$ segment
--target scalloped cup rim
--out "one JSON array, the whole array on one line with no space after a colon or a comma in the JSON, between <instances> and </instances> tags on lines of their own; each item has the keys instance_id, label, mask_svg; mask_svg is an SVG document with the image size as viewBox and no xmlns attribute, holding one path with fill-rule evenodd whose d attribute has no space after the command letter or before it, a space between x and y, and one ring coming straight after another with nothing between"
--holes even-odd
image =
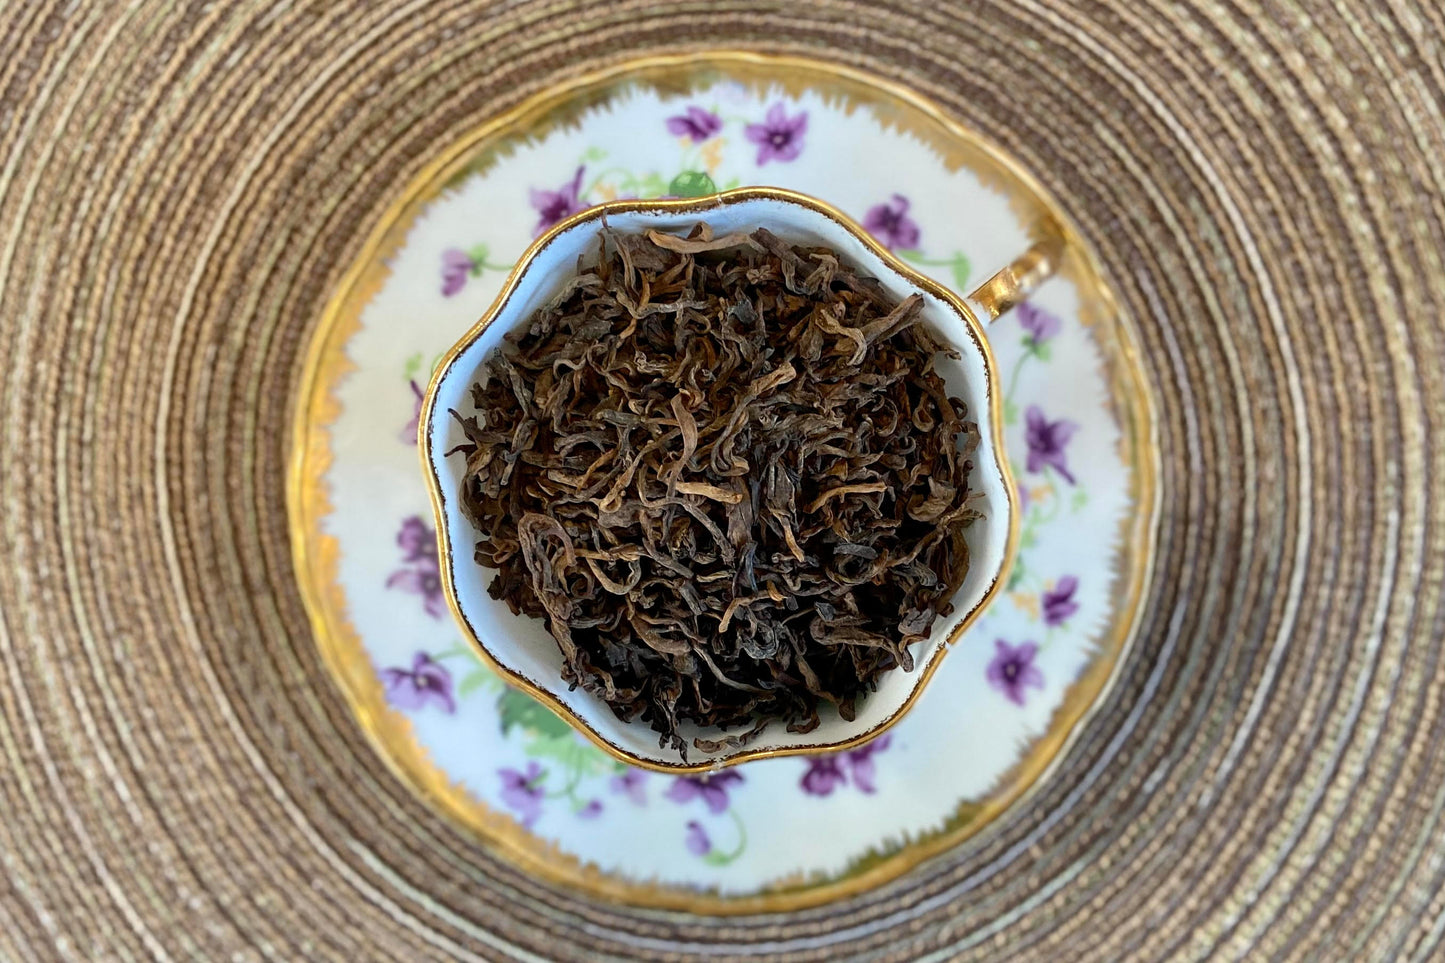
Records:
<instances>
[{"instance_id":1,"label":"scalloped cup rim","mask_svg":"<svg viewBox=\"0 0 1445 963\"><path fill-rule=\"evenodd\" d=\"M948 650L1002 589L1017 549L1018 521L1012 478L1004 452L997 365L977 313L963 297L907 266L838 209L807 195L776 188L743 188L691 199L611 201L566 218L538 237L517 262L492 305L440 360L428 382L419 423L419 450L436 523L442 586L449 609L468 643L503 679L534 696L585 737L623 763L676 774L705 772L755 759L844 750L873 739L897 723L921 695ZM913 290L925 296L925 321L938 339L960 353L961 359L937 364L952 394L961 394L981 429L971 486L983 491L985 517L965 530L972 558L969 573L954 599L955 613L937 620L930 638L913 646L915 669L886 672L876 690L861 700L856 720L849 723L827 709L821 725L810 734L787 733L782 725L772 725L747 745L712 753L690 752L686 762L676 750L658 748L658 734L639 719L623 723L597 695L568 687L560 678L561 654L541 621L511 614L505 604L485 594L491 573L454 550L476 536L450 497L461 477L444 456L459 437L448 409L470 407L461 403L483 360L506 332L517 327L565 281L602 229L675 228L706 220L718 234L763 225L786 240L825 244L877 278L894 297ZM720 731L685 727L682 734L716 737Z\"/></svg>"}]
</instances>

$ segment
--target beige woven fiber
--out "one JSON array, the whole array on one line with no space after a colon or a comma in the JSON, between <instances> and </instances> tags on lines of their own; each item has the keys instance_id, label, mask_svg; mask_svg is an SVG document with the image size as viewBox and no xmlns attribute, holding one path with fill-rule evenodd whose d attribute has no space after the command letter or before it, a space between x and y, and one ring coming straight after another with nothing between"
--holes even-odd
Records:
<instances>
[{"instance_id":1,"label":"beige woven fiber","mask_svg":"<svg viewBox=\"0 0 1445 963\"><path fill-rule=\"evenodd\" d=\"M1424 960L1445 958L1445 135L1445 14L1437 0L811 0L807 2L359 0L5 0L0 5L0 856L0 960L914 960ZM289 427L307 339L376 220L439 150L508 108L567 77L643 55L694 49L794 52L844 64L910 86L1004 146L1068 208L1135 324L1159 409L1164 516L1138 639L1106 703L1041 790L974 839L883 887L844 901L781 915L712 917L607 904L527 876L418 800L373 751L319 658L293 575L285 503Z\"/></svg>"}]
</instances>

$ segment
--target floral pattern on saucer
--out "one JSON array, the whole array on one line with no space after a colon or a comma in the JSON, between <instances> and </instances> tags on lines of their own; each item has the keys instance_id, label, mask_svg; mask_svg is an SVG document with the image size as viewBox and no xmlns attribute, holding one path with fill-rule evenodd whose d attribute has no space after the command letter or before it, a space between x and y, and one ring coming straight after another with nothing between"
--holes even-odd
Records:
<instances>
[{"instance_id":1,"label":"floral pattern on saucer","mask_svg":"<svg viewBox=\"0 0 1445 963\"><path fill-rule=\"evenodd\" d=\"M484 311L527 243L555 222L597 203L621 197L692 196L759 182L817 194L850 214L900 257L964 292L1028 246L1028 236L1005 200L966 168L950 169L927 147L872 116L811 92L793 97L725 82L683 98L637 90L452 182L417 216L344 348L354 369L330 389L341 411L329 431L331 512L321 525L339 543L338 586L391 710L410 720L414 750L475 799L562 853L620 879L737 895L755 894L784 880L837 878L861 862L942 830L959 812L984 800L1049 727L1069 687L1099 657L1098 638L1120 617L1111 585L1130 511L1130 474L1100 346L1080 318L1080 293L1062 278L1047 283L1032 302L990 327L989 338L1003 373L1006 444L1021 491L1020 552L1005 592L949 653L927 692L898 725L872 743L830 756L765 760L703 776L671 776L631 769L595 747L533 699L501 682L461 640L444 609L426 490L417 466L416 427L422 387L440 354ZM889 157L856 145L887 141Z\"/></svg>"}]
</instances>

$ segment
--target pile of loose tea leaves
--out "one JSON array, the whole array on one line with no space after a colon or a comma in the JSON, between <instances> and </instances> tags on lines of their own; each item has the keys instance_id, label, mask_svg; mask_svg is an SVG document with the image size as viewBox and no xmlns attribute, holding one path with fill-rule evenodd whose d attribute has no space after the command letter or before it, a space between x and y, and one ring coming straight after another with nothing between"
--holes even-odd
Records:
<instances>
[{"instance_id":1,"label":"pile of loose tea leaves","mask_svg":"<svg viewBox=\"0 0 1445 963\"><path fill-rule=\"evenodd\" d=\"M886 670L914 668L908 646L926 638L968 571L964 528L978 516L967 482L978 431L960 400L949 397L932 361L943 349L920 323L920 295L896 302L827 249L791 246L765 230L715 237L701 224L688 235L603 233L599 264L572 277L560 293L489 357L471 395L478 414L462 418L466 471L459 502L480 535L475 560L498 571L489 592L516 612L545 619L564 657L563 681L599 694L622 720L640 717L686 757L681 720L733 733L693 744L703 752L741 744L775 720L800 733L818 726L821 701L852 720L857 700Z\"/></svg>"}]
</instances>

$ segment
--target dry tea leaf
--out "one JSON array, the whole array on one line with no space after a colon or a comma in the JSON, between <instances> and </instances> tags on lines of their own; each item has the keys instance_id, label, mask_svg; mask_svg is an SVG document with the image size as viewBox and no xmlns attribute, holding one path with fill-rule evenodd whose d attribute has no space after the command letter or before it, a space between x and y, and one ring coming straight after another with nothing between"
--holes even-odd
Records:
<instances>
[{"instance_id":1,"label":"dry tea leaf","mask_svg":"<svg viewBox=\"0 0 1445 963\"><path fill-rule=\"evenodd\" d=\"M472 388L475 417L456 416L468 440L457 448L468 466L459 502L479 533L476 562L498 570L489 591L517 613L545 619L564 656L564 681L599 694L624 721L640 717L686 757L679 721L741 732L694 744L703 751L744 744L775 719L802 733L819 725L819 702L833 703L845 719L885 670L913 668L908 646L926 638L968 571L964 528L976 518L967 482L978 429L932 368L940 347L920 324L918 294L896 303L826 249L791 246L764 230L715 238L700 226L688 236L604 234L599 265L580 274L486 361L482 380Z\"/></svg>"}]
</instances>

